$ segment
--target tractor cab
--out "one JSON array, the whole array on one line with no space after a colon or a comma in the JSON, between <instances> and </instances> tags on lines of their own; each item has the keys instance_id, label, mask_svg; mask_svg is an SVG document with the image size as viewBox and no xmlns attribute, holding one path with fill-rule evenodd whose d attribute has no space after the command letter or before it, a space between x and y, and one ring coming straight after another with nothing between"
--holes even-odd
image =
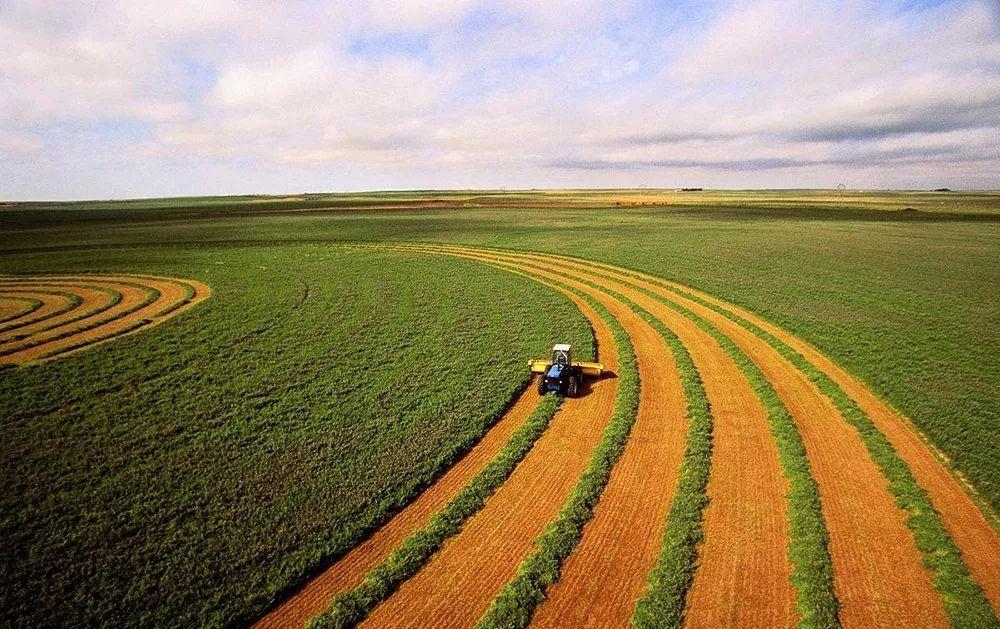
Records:
<instances>
[{"instance_id":1,"label":"tractor cab","mask_svg":"<svg viewBox=\"0 0 1000 629\"><path fill-rule=\"evenodd\" d=\"M572 363L571 358L571 346L568 344L557 344L553 346L552 365L569 365Z\"/></svg>"}]
</instances>

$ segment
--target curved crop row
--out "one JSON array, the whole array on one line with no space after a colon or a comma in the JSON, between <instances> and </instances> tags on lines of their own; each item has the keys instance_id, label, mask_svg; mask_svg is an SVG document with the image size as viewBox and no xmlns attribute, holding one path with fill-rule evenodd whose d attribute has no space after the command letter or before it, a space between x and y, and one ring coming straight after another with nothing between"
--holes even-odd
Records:
<instances>
[{"instance_id":1,"label":"curved crop row","mask_svg":"<svg viewBox=\"0 0 1000 629\"><path fill-rule=\"evenodd\" d=\"M943 596L946 611L952 624L962 627L994 626L1000 623L981 586L973 580L959 550L945 529L925 490L918 485L908 466L872 421L844 391L824 373L778 338L756 325L731 312L708 303L689 293L688 297L716 310L766 340L808 376L837 407L845 418L857 428L871 455L889 481L889 488L899 504L909 515L907 522L924 557L924 562L934 573L934 584Z\"/></svg>"},{"instance_id":2,"label":"curved crop row","mask_svg":"<svg viewBox=\"0 0 1000 629\"><path fill-rule=\"evenodd\" d=\"M35 317L15 319L0 329L7 337L0 345L0 363L9 365L40 361L58 357L119 337L160 322L207 297L209 289L197 282L149 276L115 276L81 275L77 276L6 276L0 282L0 294L14 294L57 295L68 300L65 305ZM105 295L104 299L96 301L97 295Z\"/></svg>"},{"instance_id":3,"label":"curved crop row","mask_svg":"<svg viewBox=\"0 0 1000 629\"><path fill-rule=\"evenodd\" d=\"M478 474L421 530L414 533L380 565L368 572L360 585L337 596L325 612L310 621L310 627L318 628L353 626L362 621L372 609L387 598L403 580L413 575L448 538L460 531L463 523L482 508L485 502L508 477L542 434L557 411L563 399L555 396L544 396L535 411L491 462Z\"/></svg>"},{"instance_id":4,"label":"curved crop row","mask_svg":"<svg viewBox=\"0 0 1000 629\"><path fill-rule=\"evenodd\" d=\"M537 550L522 562L515 578L506 585L477 625L482 628L526 626L536 606L544 599L546 588L558 579L561 565L580 540L582 528L591 517L602 492L608 481L613 467L622 453L635 420L639 402L640 379L635 356L629 337L617 321L604 306L589 297L581 295L605 320L611 329L619 353L618 390L614 413L599 444L593 453L586 469L556 518L536 541Z\"/></svg>"}]
</instances>

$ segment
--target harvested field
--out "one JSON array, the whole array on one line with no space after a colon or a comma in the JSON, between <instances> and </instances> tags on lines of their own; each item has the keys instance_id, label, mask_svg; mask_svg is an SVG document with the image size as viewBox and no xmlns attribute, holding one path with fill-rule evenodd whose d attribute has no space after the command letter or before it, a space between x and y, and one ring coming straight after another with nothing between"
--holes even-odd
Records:
<instances>
[{"instance_id":1,"label":"harvested field","mask_svg":"<svg viewBox=\"0 0 1000 629\"><path fill-rule=\"evenodd\" d=\"M703 381L715 431L697 566L682 616L689 626L790 626L817 611L808 606L824 597L834 601L832 612L816 617L823 626L947 626L969 610L988 625L997 619L985 601L995 595L995 549L1000 539L954 477L933 457L909 426L828 359L782 330L753 317L836 381L870 415L931 494L945 526L961 550L967 573L934 573L926 559L931 549L917 543L913 519L898 505L876 456L831 398L764 336L723 315L723 311L753 316L701 293L718 311L689 296L691 289L618 268L577 259L457 247L405 245L393 248L478 260L559 287L564 286L596 300L624 328L636 350L641 385L637 421L592 514L559 571L558 582L543 589L544 600L529 615L533 626L622 626L628 622L654 564L682 462L687 424L679 375L666 344L639 314L661 323L684 344ZM586 397L568 400L547 433L484 508L420 570L368 616L365 626L470 626L475 624L532 546L581 468L614 399L612 381L599 381ZM830 541L809 542L813 556L801 555L806 540L790 539L787 499L791 469L811 475L819 492L813 517ZM801 463L780 462L775 430L759 396L747 379L750 367L772 389L768 403L780 405L800 442ZM608 336L586 304L570 294L594 324L606 363ZM942 596L955 579L971 583L947 609ZM832 568L832 581L794 561L818 562ZM955 527L962 517L972 521L971 533ZM731 352L739 352L749 363L734 361Z\"/></svg>"},{"instance_id":2,"label":"harvested field","mask_svg":"<svg viewBox=\"0 0 1000 629\"><path fill-rule=\"evenodd\" d=\"M470 626L477 621L506 582L513 577L520 561L530 552L535 538L555 515L586 465L590 452L597 444L614 405L616 382L612 376L593 383L587 395L566 401L546 432L500 490L488 500L484 509L466 523L461 533L448 541L424 568L402 586L396 594L375 610L364 624L368 626ZM586 303L570 294L594 327L600 359L612 373L617 367L614 344L608 328Z\"/></svg>"},{"instance_id":3,"label":"harvested field","mask_svg":"<svg viewBox=\"0 0 1000 629\"><path fill-rule=\"evenodd\" d=\"M325 609L335 596L359 584L367 572L383 560L411 534L422 526L469 482L497 453L514 432L529 416L539 400L537 392L529 386L482 439L444 475L409 505L373 534L254 625L261 628L301 626Z\"/></svg>"},{"instance_id":4,"label":"harvested field","mask_svg":"<svg viewBox=\"0 0 1000 629\"><path fill-rule=\"evenodd\" d=\"M119 276L82 275L78 276L0 276L0 303L11 304L27 302L28 306L0 318L0 365L24 365L63 357L69 354L160 323L200 302L210 295L210 289L198 281L151 276Z\"/></svg>"}]
</instances>

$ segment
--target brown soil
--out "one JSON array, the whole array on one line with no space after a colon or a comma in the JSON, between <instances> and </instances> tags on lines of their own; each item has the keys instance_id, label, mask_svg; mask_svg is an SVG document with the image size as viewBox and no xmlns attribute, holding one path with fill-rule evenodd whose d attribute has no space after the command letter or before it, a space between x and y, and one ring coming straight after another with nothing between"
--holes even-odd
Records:
<instances>
[{"instance_id":1,"label":"brown soil","mask_svg":"<svg viewBox=\"0 0 1000 629\"><path fill-rule=\"evenodd\" d=\"M46 297L50 298L59 296L41 294L42 291L49 290L71 293L84 300L79 305L61 314L44 318L8 330L0 334L0 350L26 345L38 339L50 337L59 333L49 331L65 329L86 318L97 317L112 306L113 300L112 294L105 290L91 286L66 283L47 282L43 284L20 284L16 285L19 290L33 291L39 298ZM63 296L65 306L69 299ZM22 338L28 334L31 338Z\"/></svg>"},{"instance_id":2,"label":"brown soil","mask_svg":"<svg viewBox=\"0 0 1000 629\"><path fill-rule=\"evenodd\" d=\"M431 517L447 504L460 490L494 458L511 436L533 412L539 397L533 386L528 388L475 446L417 498L364 541L338 560L256 624L258 628L302 627L314 616L326 609L335 596L359 584L367 572L379 564L412 533L424 527Z\"/></svg>"},{"instance_id":3,"label":"brown soil","mask_svg":"<svg viewBox=\"0 0 1000 629\"><path fill-rule=\"evenodd\" d=\"M687 622L699 626L787 626L795 622L794 593L789 580L791 568L787 558L788 537L785 494L789 487L781 472L766 413L742 372L711 337L678 313L629 286L564 265L570 273L625 296L663 322L684 342L701 374L714 417L713 466L707 490L711 501L704 514L705 541L699 550L699 567L688 598ZM619 585L620 598L615 608L608 608L608 593L591 590L592 602L584 591L576 591L576 601L564 600L561 612L551 616L549 600L540 607L536 619L541 627L570 624L625 624L645 586L647 575L659 550L659 534L666 511L635 512L629 525L641 543L648 534L649 519L658 525L652 550L645 563L633 562L626 586ZM559 262L540 256L522 257L546 268L559 268ZM662 438L674 440L681 456L683 452L683 436L666 434ZM584 621L577 610L594 607L592 617ZM672 497L674 479L664 479L663 486ZM637 553L636 543L619 550L621 554ZM554 600L563 587L562 582L549 590ZM567 569L575 562L579 547L566 563ZM622 561L609 552L608 562ZM645 386L648 371L640 371Z\"/></svg>"},{"instance_id":4,"label":"brown soil","mask_svg":"<svg viewBox=\"0 0 1000 629\"><path fill-rule=\"evenodd\" d=\"M960 550L973 578L981 585L994 610L1000 611L1000 536L964 488L963 484L953 476L921 438L909 421L875 396L862 384L810 345L751 313L691 289L685 289L709 302L727 309L768 331L793 348L838 384L858 405L889 440L899 455L906 461L919 485L926 490L946 529Z\"/></svg>"},{"instance_id":5,"label":"brown soil","mask_svg":"<svg viewBox=\"0 0 1000 629\"><path fill-rule=\"evenodd\" d=\"M35 287L54 287L84 296L84 304L66 314L66 319L59 318L11 330L10 334L24 334L26 330L34 330L30 337L4 344L5 348L24 348L0 357L0 363L20 364L56 358L157 324L195 305L210 295L210 288L198 282L150 276L86 276L31 277ZM123 294L119 304L105 308L99 304L101 311L81 317L72 313L86 313L95 302L95 295L102 295L106 300L107 294L100 291L102 287L110 288ZM157 299L131 313L126 312L146 300L149 290L128 284L138 284L161 293ZM195 295L186 303L188 285L195 290ZM170 312L160 316L165 309L178 304L184 304ZM136 323L147 322L138 328L132 329Z\"/></svg>"},{"instance_id":6,"label":"brown soil","mask_svg":"<svg viewBox=\"0 0 1000 629\"><path fill-rule=\"evenodd\" d=\"M460 533L448 540L423 568L371 614L364 625L371 627L422 627L471 626L480 618L503 585L513 577L520 562L534 547L534 540L546 524L554 518L581 474L612 413L617 387L615 378L604 378L593 383L585 396L566 400L546 431L503 486L489 499L483 509L467 521ZM601 359L612 372L618 367L614 343L608 327L584 301L569 295L591 322L597 339Z\"/></svg>"},{"instance_id":7,"label":"brown soil","mask_svg":"<svg viewBox=\"0 0 1000 629\"><path fill-rule=\"evenodd\" d=\"M794 419L804 441L814 477L818 483L830 540L835 589L840 605L840 616L844 626L947 626L941 598L933 588L930 572L924 567L912 533L905 523L906 515L895 503L884 477L869 455L857 432L807 378L763 340L716 312L666 289L647 285L660 294L684 306L725 333L751 357L771 383Z\"/></svg>"},{"instance_id":8,"label":"brown soil","mask_svg":"<svg viewBox=\"0 0 1000 629\"><path fill-rule=\"evenodd\" d=\"M30 311L8 320L0 324L0 330L10 330L52 317L61 310L69 306L71 302L70 298L62 295L31 291L27 292L21 292L20 288L13 288L4 283L0 282L0 295L9 295L15 298L21 297L32 298L42 301L42 305L38 308ZM7 336L7 332L0 332L0 341Z\"/></svg>"}]
</instances>

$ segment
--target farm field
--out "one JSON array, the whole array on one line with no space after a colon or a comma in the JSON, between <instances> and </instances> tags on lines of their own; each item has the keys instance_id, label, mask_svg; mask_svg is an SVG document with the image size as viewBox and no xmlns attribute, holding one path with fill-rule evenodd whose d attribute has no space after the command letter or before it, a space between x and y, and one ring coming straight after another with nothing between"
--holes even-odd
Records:
<instances>
[{"instance_id":1,"label":"farm field","mask_svg":"<svg viewBox=\"0 0 1000 629\"><path fill-rule=\"evenodd\" d=\"M58 308L20 289L67 278L171 277L205 286L200 303L185 302L169 321L50 362L0 370L4 467L4 549L3 614L13 624L154 624L372 626L720 626L998 626L1000 609L1000 464L1000 324L1000 195L994 193L710 192L610 191L379 193L0 206L0 271L7 294L0 330ZM595 356L613 371L578 398L541 400L528 384L524 361L564 339L585 359Z\"/></svg>"}]
</instances>

